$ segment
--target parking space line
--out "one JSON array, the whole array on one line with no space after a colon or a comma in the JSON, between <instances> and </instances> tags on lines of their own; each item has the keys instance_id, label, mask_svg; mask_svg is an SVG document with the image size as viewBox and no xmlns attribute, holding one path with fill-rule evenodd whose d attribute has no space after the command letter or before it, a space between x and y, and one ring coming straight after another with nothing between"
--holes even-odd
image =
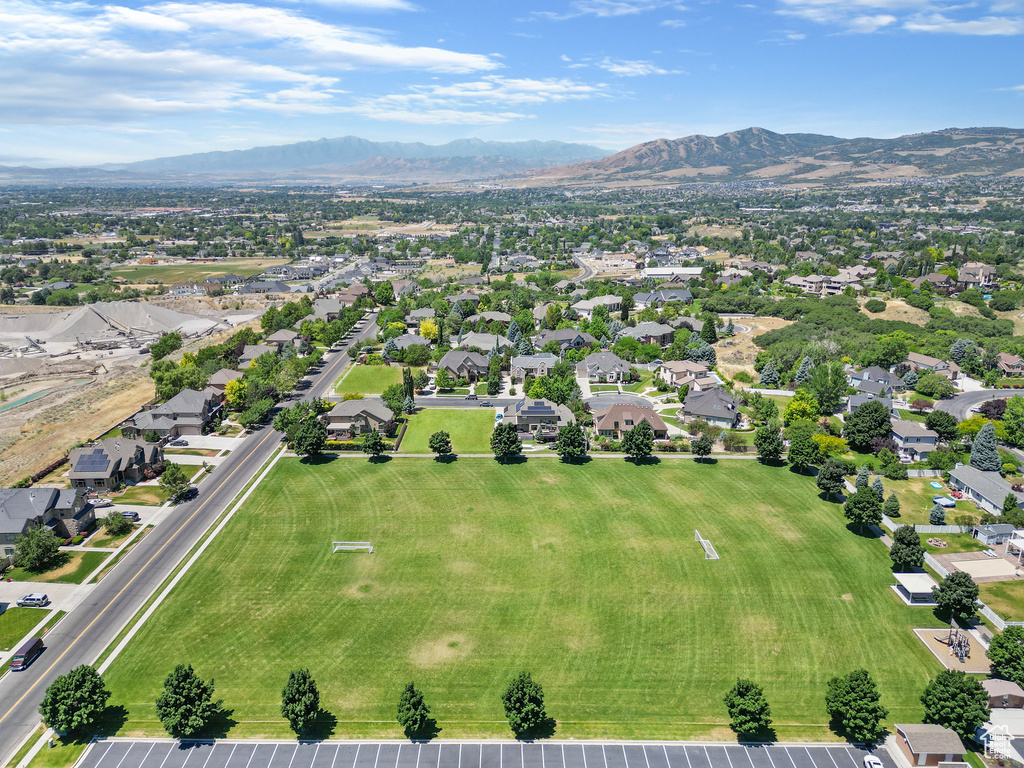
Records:
<instances>
[{"instance_id":1,"label":"parking space line","mask_svg":"<svg viewBox=\"0 0 1024 768\"><path fill-rule=\"evenodd\" d=\"M273 768L274 759L276 755L279 745L275 745L273 751L269 760L268 759L268 764L267 768Z\"/></svg>"},{"instance_id":2,"label":"parking space line","mask_svg":"<svg viewBox=\"0 0 1024 768\"><path fill-rule=\"evenodd\" d=\"M395 763L394 768L398 768L402 748L406 745L400 743L398 750L396 750L396 759Z\"/></svg>"},{"instance_id":3,"label":"parking space line","mask_svg":"<svg viewBox=\"0 0 1024 768\"><path fill-rule=\"evenodd\" d=\"M155 743L150 746L150 749L146 753L146 754L143 758L138 764L140 768L145 762L148 758L153 749L154 749L156 745Z\"/></svg>"},{"instance_id":4,"label":"parking space line","mask_svg":"<svg viewBox=\"0 0 1024 768\"><path fill-rule=\"evenodd\" d=\"M115 768L121 768L121 766L127 758L129 753L130 753L135 745L135 743L130 744L128 749Z\"/></svg>"},{"instance_id":5,"label":"parking space line","mask_svg":"<svg viewBox=\"0 0 1024 768\"><path fill-rule=\"evenodd\" d=\"M776 768L774 761L772 758L771 754L767 747L765 747L765 753L767 756L772 767L772 768Z\"/></svg>"},{"instance_id":6,"label":"parking space line","mask_svg":"<svg viewBox=\"0 0 1024 768\"><path fill-rule=\"evenodd\" d=\"M605 767L606 768L607 768L608 764L606 749L604 745L602 743L602 756L604 761Z\"/></svg>"},{"instance_id":7,"label":"parking space line","mask_svg":"<svg viewBox=\"0 0 1024 768\"><path fill-rule=\"evenodd\" d=\"M854 768L860 768L859 764L858 766L858 761L854 759L849 749L845 749L847 750L844 750L849 758L850 758L854 765Z\"/></svg>"},{"instance_id":8,"label":"parking space line","mask_svg":"<svg viewBox=\"0 0 1024 768\"><path fill-rule=\"evenodd\" d=\"M729 768L734 768L734 767L731 760L728 749L726 747L722 747L726 757L729 764Z\"/></svg>"},{"instance_id":9,"label":"parking space line","mask_svg":"<svg viewBox=\"0 0 1024 768\"><path fill-rule=\"evenodd\" d=\"M646 746L645 745L642 749L644 756L645 760L646 768L651 768L649 759L648 759Z\"/></svg>"},{"instance_id":10,"label":"parking space line","mask_svg":"<svg viewBox=\"0 0 1024 768\"><path fill-rule=\"evenodd\" d=\"M461 768L462 750L463 746L461 743L459 746L459 751L458 768Z\"/></svg>"},{"instance_id":11,"label":"parking space line","mask_svg":"<svg viewBox=\"0 0 1024 768\"><path fill-rule=\"evenodd\" d=\"M586 755L586 751L584 747L584 745L580 745L581 747L581 752L583 760L583 768L588 768Z\"/></svg>"},{"instance_id":12,"label":"parking space line","mask_svg":"<svg viewBox=\"0 0 1024 768\"><path fill-rule=\"evenodd\" d=\"M168 748L167 754L165 756L164 760L160 763L160 768L164 768L163 767L170 755L173 750L173 745L169 745Z\"/></svg>"},{"instance_id":13,"label":"parking space line","mask_svg":"<svg viewBox=\"0 0 1024 768\"><path fill-rule=\"evenodd\" d=\"M215 751L216 751L217 745L215 742L212 746L211 750L203 764L203 768L206 768ZM117 767L120 768L120 765Z\"/></svg>"},{"instance_id":14,"label":"parking space line","mask_svg":"<svg viewBox=\"0 0 1024 768\"><path fill-rule=\"evenodd\" d=\"M421 754L422 752L422 744L420 744L418 749L417 751L416 768L419 768Z\"/></svg>"},{"instance_id":15,"label":"parking space line","mask_svg":"<svg viewBox=\"0 0 1024 768\"><path fill-rule=\"evenodd\" d=\"M377 764L379 760L379 756L382 746L382 744L378 744L377 752L375 756L374 767L375 768L377 768Z\"/></svg>"},{"instance_id":16,"label":"parking space line","mask_svg":"<svg viewBox=\"0 0 1024 768\"><path fill-rule=\"evenodd\" d=\"M684 755L686 758L688 768L692 768L692 764L689 757L688 753L688 749L685 745L683 748Z\"/></svg>"},{"instance_id":17,"label":"parking space line","mask_svg":"<svg viewBox=\"0 0 1024 768\"><path fill-rule=\"evenodd\" d=\"M340 751L340 745L337 745L336 748L335 754L332 759L331 763L330 768L334 768L337 758L338 755ZM357 746L357 750L358 752L358 748Z\"/></svg>"},{"instance_id":18,"label":"parking space line","mask_svg":"<svg viewBox=\"0 0 1024 768\"><path fill-rule=\"evenodd\" d=\"M784 747L784 750L786 754L794 768L798 768L791 754L788 749L788 747Z\"/></svg>"},{"instance_id":19,"label":"parking space line","mask_svg":"<svg viewBox=\"0 0 1024 768\"><path fill-rule=\"evenodd\" d=\"M833 764L834 768L839 768L838 764L835 759L831 752L831 750L826 748L825 752L829 757Z\"/></svg>"}]
</instances>

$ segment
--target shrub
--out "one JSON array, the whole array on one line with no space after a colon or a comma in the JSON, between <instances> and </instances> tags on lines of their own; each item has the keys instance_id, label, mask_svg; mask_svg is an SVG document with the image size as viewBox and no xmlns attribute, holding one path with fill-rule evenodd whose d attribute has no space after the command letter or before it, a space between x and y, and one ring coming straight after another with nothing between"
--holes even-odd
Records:
<instances>
[{"instance_id":1,"label":"shrub","mask_svg":"<svg viewBox=\"0 0 1024 768\"><path fill-rule=\"evenodd\" d=\"M868 312L875 313L879 313L885 310L887 306L885 302L877 299L871 299L865 303L864 307Z\"/></svg>"}]
</instances>

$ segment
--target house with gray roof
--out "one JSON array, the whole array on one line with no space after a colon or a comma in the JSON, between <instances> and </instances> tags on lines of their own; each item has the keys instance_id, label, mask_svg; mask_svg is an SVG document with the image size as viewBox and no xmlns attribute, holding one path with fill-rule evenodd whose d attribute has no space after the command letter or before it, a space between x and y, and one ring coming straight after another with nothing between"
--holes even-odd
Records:
<instances>
[{"instance_id":1,"label":"house with gray roof","mask_svg":"<svg viewBox=\"0 0 1024 768\"><path fill-rule=\"evenodd\" d=\"M300 335L296 331L289 329L280 329L266 337L266 344L275 345L279 351L286 345L290 343L296 343Z\"/></svg>"},{"instance_id":2,"label":"house with gray roof","mask_svg":"<svg viewBox=\"0 0 1024 768\"><path fill-rule=\"evenodd\" d=\"M634 338L642 344L655 344L664 347L672 343L675 331L670 325L649 321L638 323L635 327L627 327L622 332L623 336Z\"/></svg>"},{"instance_id":3,"label":"house with gray roof","mask_svg":"<svg viewBox=\"0 0 1024 768\"><path fill-rule=\"evenodd\" d=\"M485 311L469 316L465 321L475 324L482 319L488 323L496 321L508 325L512 319L510 315L504 312L494 311Z\"/></svg>"},{"instance_id":4,"label":"house with gray roof","mask_svg":"<svg viewBox=\"0 0 1024 768\"><path fill-rule=\"evenodd\" d=\"M512 356L510 363L510 372L513 382L521 383L525 380L526 376L539 377L547 376L551 368L559 362L559 357L551 353L538 353L529 355Z\"/></svg>"},{"instance_id":5,"label":"house with gray roof","mask_svg":"<svg viewBox=\"0 0 1024 768\"><path fill-rule=\"evenodd\" d=\"M544 331L540 332L534 339L534 345L539 348L545 347L548 343L553 341L558 343L561 350L563 351L568 348L578 349L586 345L592 344L598 341L591 334L570 329L557 329L559 330Z\"/></svg>"},{"instance_id":6,"label":"house with gray roof","mask_svg":"<svg viewBox=\"0 0 1024 768\"><path fill-rule=\"evenodd\" d=\"M934 766L944 763L962 764L967 751L958 735L953 730L937 724L895 724L899 738L893 739L907 761L912 766Z\"/></svg>"},{"instance_id":7,"label":"house with gray roof","mask_svg":"<svg viewBox=\"0 0 1024 768\"><path fill-rule=\"evenodd\" d=\"M392 340L398 350L404 350L416 345L429 346L431 341L416 334L406 334L396 337Z\"/></svg>"},{"instance_id":8,"label":"house with gray roof","mask_svg":"<svg viewBox=\"0 0 1024 768\"><path fill-rule=\"evenodd\" d=\"M73 488L80 489L110 490L123 483L133 483L146 479L148 471L151 477L155 466L163 461L163 452L159 445L123 437L103 439L93 444L73 449L69 455L69 477Z\"/></svg>"},{"instance_id":9,"label":"house with gray roof","mask_svg":"<svg viewBox=\"0 0 1024 768\"><path fill-rule=\"evenodd\" d=\"M269 344L256 344L252 345L248 344L244 346L242 353L239 355L239 365L242 369L249 367L252 361L261 355L267 352L277 353L277 347Z\"/></svg>"},{"instance_id":10,"label":"house with gray roof","mask_svg":"<svg viewBox=\"0 0 1024 768\"><path fill-rule=\"evenodd\" d=\"M878 401L894 416L896 415L891 398L881 396L871 393L859 393L854 395L849 396L846 408L846 413L853 413L861 406L869 402Z\"/></svg>"},{"instance_id":11,"label":"house with gray roof","mask_svg":"<svg viewBox=\"0 0 1024 768\"><path fill-rule=\"evenodd\" d=\"M377 400L345 400L334 406L323 418L330 439L346 439L375 430L380 431L386 423L394 418L390 408Z\"/></svg>"},{"instance_id":12,"label":"house with gray roof","mask_svg":"<svg viewBox=\"0 0 1024 768\"><path fill-rule=\"evenodd\" d=\"M593 319L593 313L599 307L605 307L609 313L617 311L621 308L621 297L613 295L596 296L591 299L583 299L573 304L571 308L581 317L589 320Z\"/></svg>"},{"instance_id":13,"label":"house with gray roof","mask_svg":"<svg viewBox=\"0 0 1024 768\"><path fill-rule=\"evenodd\" d=\"M971 500L982 510L997 516L1001 515L1003 502L1008 494L1012 494L1017 498L1019 507L1024 503L1024 493L1013 490L1010 483L1003 479L999 472L979 470L969 465L958 465L949 472L949 483L951 488L961 492L965 498Z\"/></svg>"},{"instance_id":14,"label":"house with gray roof","mask_svg":"<svg viewBox=\"0 0 1024 768\"><path fill-rule=\"evenodd\" d=\"M574 418L569 408L546 399L525 398L504 408L501 422L515 425L519 433L527 433L540 440L555 439L559 428L573 422Z\"/></svg>"},{"instance_id":15,"label":"house with gray roof","mask_svg":"<svg viewBox=\"0 0 1024 768\"><path fill-rule=\"evenodd\" d=\"M471 381L477 380L487 375L489 368L489 361L487 357L479 353L460 350L452 350L445 354L438 363L438 370L445 370L456 380L465 378Z\"/></svg>"},{"instance_id":16,"label":"house with gray roof","mask_svg":"<svg viewBox=\"0 0 1024 768\"><path fill-rule=\"evenodd\" d=\"M649 307L659 308L670 302L679 302L687 304L691 303L693 299L691 291L687 288L664 288L651 292L636 292L633 297L635 308L639 310Z\"/></svg>"},{"instance_id":17,"label":"house with gray roof","mask_svg":"<svg viewBox=\"0 0 1024 768\"><path fill-rule=\"evenodd\" d=\"M604 351L592 353L577 364L576 369L577 377L586 379L591 382L620 382L629 372L630 364L611 352Z\"/></svg>"},{"instance_id":18,"label":"house with gray roof","mask_svg":"<svg viewBox=\"0 0 1024 768\"><path fill-rule=\"evenodd\" d=\"M94 508L88 503L85 489L32 488L0 489L0 559L12 560L15 553L15 539L36 527L48 527L61 539L73 537L90 526L95 520Z\"/></svg>"},{"instance_id":19,"label":"house with gray roof","mask_svg":"<svg viewBox=\"0 0 1024 768\"><path fill-rule=\"evenodd\" d=\"M724 389L714 388L698 392L692 391L686 395L682 409L683 421L688 424L696 420L703 420L711 425L732 428L736 427L740 420L740 413L736 399Z\"/></svg>"},{"instance_id":20,"label":"house with gray roof","mask_svg":"<svg viewBox=\"0 0 1024 768\"><path fill-rule=\"evenodd\" d=\"M891 423L890 436L897 444L900 460L914 462L927 460L928 455L935 450L938 439L938 434L920 422L908 420L895 420Z\"/></svg>"},{"instance_id":21,"label":"house with gray roof","mask_svg":"<svg viewBox=\"0 0 1024 768\"><path fill-rule=\"evenodd\" d=\"M163 404L139 412L122 424L122 433L127 437L141 437L152 430L162 437L176 437L184 435L201 435L221 406L222 398L214 392L187 389L180 392Z\"/></svg>"},{"instance_id":22,"label":"house with gray roof","mask_svg":"<svg viewBox=\"0 0 1024 768\"><path fill-rule=\"evenodd\" d=\"M500 353L512 346L511 340L504 336L499 334L479 333L473 332L463 335L458 342L458 348L462 349L477 348L488 352L494 350Z\"/></svg>"},{"instance_id":23,"label":"house with gray roof","mask_svg":"<svg viewBox=\"0 0 1024 768\"><path fill-rule=\"evenodd\" d=\"M313 301L313 317L316 319L323 319L329 322L337 319L345 307L338 299L332 298L320 298Z\"/></svg>"},{"instance_id":24,"label":"house with gray roof","mask_svg":"<svg viewBox=\"0 0 1024 768\"><path fill-rule=\"evenodd\" d=\"M419 329L420 325L424 320L431 319L435 319L436 315L436 310L431 307L425 307L412 310L405 316L405 321L407 329L414 331Z\"/></svg>"},{"instance_id":25,"label":"house with gray roof","mask_svg":"<svg viewBox=\"0 0 1024 768\"><path fill-rule=\"evenodd\" d=\"M223 394L226 389L227 384L231 381L236 380L241 378L243 374L239 371L223 368L211 375L208 379L207 386L214 389Z\"/></svg>"}]
</instances>

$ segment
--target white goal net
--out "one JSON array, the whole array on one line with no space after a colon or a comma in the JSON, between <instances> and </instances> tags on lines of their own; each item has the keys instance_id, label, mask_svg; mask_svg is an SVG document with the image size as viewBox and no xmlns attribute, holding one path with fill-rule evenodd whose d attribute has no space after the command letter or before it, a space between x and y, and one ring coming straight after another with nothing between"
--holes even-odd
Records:
<instances>
[{"instance_id":1,"label":"white goal net","mask_svg":"<svg viewBox=\"0 0 1024 768\"><path fill-rule=\"evenodd\" d=\"M705 559L710 560L715 560L720 559L718 554L713 545L710 541L702 537L699 531L695 529L695 541L701 544L705 553Z\"/></svg>"},{"instance_id":2,"label":"white goal net","mask_svg":"<svg viewBox=\"0 0 1024 768\"><path fill-rule=\"evenodd\" d=\"M349 551L367 550L369 554L373 552L373 545L369 542L355 542L350 541L346 542L332 542L332 553L336 553L340 552Z\"/></svg>"}]
</instances>

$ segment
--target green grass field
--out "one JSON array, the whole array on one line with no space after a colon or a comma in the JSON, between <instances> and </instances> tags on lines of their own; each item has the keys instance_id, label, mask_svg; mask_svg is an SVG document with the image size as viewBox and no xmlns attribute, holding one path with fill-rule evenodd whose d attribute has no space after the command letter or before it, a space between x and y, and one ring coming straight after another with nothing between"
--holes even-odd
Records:
<instances>
[{"instance_id":1,"label":"green grass field","mask_svg":"<svg viewBox=\"0 0 1024 768\"><path fill-rule=\"evenodd\" d=\"M196 263L172 265L137 265L117 267L109 271L112 277L120 277L132 283L141 284L149 280L156 280L168 285L184 282L202 282L211 277L235 274L247 277L260 274L270 266L288 263L285 259L263 259L233 258L214 263Z\"/></svg>"},{"instance_id":2,"label":"green grass field","mask_svg":"<svg viewBox=\"0 0 1024 768\"><path fill-rule=\"evenodd\" d=\"M495 412L493 408L476 407L463 409L424 409L410 417L409 426L399 450L400 453L430 453L428 442L431 434L443 430L449 432L455 453L491 453L490 438L495 421Z\"/></svg>"},{"instance_id":3,"label":"green grass field","mask_svg":"<svg viewBox=\"0 0 1024 768\"><path fill-rule=\"evenodd\" d=\"M352 394L380 394L387 386L402 382L402 367L397 365L383 366L354 365L349 367L335 383L335 390L339 395Z\"/></svg>"},{"instance_id":4,"label":"green grass field","mask_svg":"<svg viewBox=\"0 0 1024 768\"><path fill-rule=\"evenodd\" d=\"M9 651L34 627L47 616L48 611L32 608L25 608L11 607L0 615L0 651Z\"/></svg>"},{"instance_id":5,"label":"green grass field","mask_svg":"<svg viewBox=\"0 0 1024 768\"><path fill-rule=\"evenodd\" d=\"M125 705L129 715L121 734L163 735L152 706L164 677L176 662L191 662L202 676L212 677L231 714L233 736L287 735L279 714L280 692L290 670L308 666L320 686L322 705L338 719L335 736L400 736L394 716L398 693L410 678L422 687L445 737L508 736L499 699L507 679L524 667L543 685L549 713L558 720L558 737L731 738L721 698L739 674L764 684L780 738L828 738L822 701L829 677L863 666L876 678L893 721L920 721L920 692L940 666L909 629L936 623L930 609L905 607L891 591L890 561L881 543L848 531L839 506L820 501L810 478L751 462L634 464L600 459L579 466L537 459L506 466L489 459L396 459L378 464L347 457L315 465L281 460L106 674L114 706ZM330 541L372 540L374 554L330 554ZM694 539L695 527L714 542L723 559L708 562Z\"/></svg>"},{"instance_id":6,"label":"green grass field","mask_svg":"<svg viewBox=\"0 0 1024 768\"><path fill-rule=\"evenodd\" d=\"M79 584L103 562L110 554L105 552L92 552L72 551L67 553L69 557L63 565L45 572L37 573L20 568L12 568L4 576L17 581L28 581L46 583L64 583Z\"/></svg>"},{"instance_id":7,"label":"green grass field","mask_svg":"<svg viewBox=\"0 0 1024 768\"><path fill-rule=\"evenodd\" d=\"M1012 621L1024 621L1024 582L989 582L979 584L980 599L1004 619Z\"/></svg>"}]
</instances>

